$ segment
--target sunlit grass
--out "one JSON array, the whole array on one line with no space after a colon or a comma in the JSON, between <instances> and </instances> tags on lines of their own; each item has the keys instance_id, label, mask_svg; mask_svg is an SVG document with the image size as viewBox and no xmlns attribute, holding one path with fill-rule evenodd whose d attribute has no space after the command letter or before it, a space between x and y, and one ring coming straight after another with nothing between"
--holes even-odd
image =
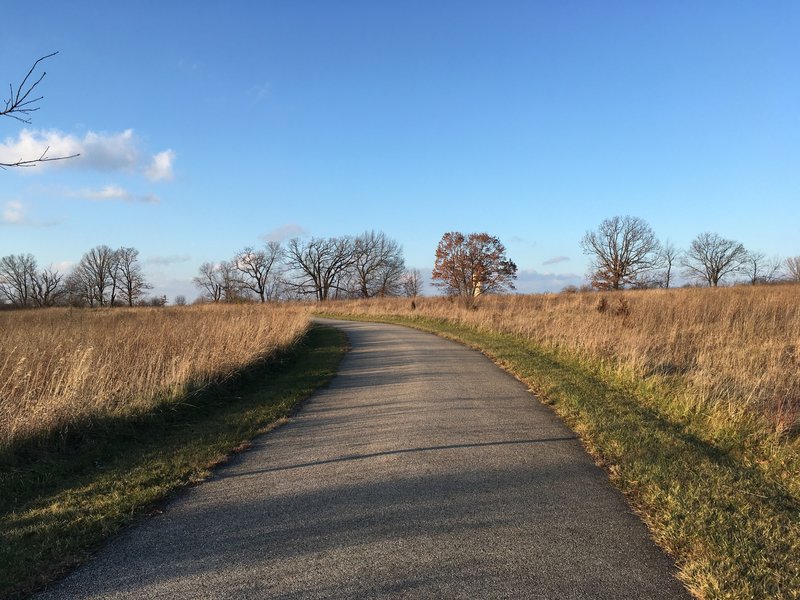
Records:
<instances>
[{"instance_id":1,"label":"sunlit grass","mask_svg":"<svg viewBox=\"0 0 800 600\"><path fill-rule=\"evenodd\" d=\"M290 347L308 328L308 316L300 309L284 306L241 305L231 306L211 305L154 309L127 309L83 310L55 309L0 312L0 449L28 440L66 433L98 417L141 414L214 381L220 381L248 364L268 357L271 353Z\"/></svg>"}]
</instances>

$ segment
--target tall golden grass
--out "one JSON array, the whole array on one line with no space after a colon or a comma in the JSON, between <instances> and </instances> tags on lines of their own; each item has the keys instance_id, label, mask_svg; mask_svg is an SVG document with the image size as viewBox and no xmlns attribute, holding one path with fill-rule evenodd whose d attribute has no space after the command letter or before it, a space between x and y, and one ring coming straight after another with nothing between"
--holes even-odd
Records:
<instances>
[{"instance_id":1,"label":"tall golden grass","mask_svg":"<svg viewBox=\"0 0 800 600\"><path fill-rule=\"evenodd\" d=\"M617 371L621 375L657 382L681 384L679 397L673 399L671 410L706 412L724 426L733 422L758 421L758 425L782 436L797 430L800 410L800 286L786 285L705 289L652 290L599 293L488 296L481 299L474 310L447 298L417 298L414 312L408 299L345 301L330 305L329 310L347 314L423 316L471 326L481 330L515 335L552 349L565 350L570 354Z\"/></svg>"},{"instance_id":2,"label":"tall golden grass","mask_svg":"<svg viewBox=\"0 0 800 600\"><path fill-rule=\"evenodd\" d=\"M309 321L307 313L299 307L266 305L208 305L157 309L116 309L98 310L48 309L0 312L0 447L11 445L17 440L64 430L81 421L103 415L131 415L148 411L158 403L178 399L189 390L223 379L245 366L290 346L306 331Z\"/></svg>"}]
</instances>

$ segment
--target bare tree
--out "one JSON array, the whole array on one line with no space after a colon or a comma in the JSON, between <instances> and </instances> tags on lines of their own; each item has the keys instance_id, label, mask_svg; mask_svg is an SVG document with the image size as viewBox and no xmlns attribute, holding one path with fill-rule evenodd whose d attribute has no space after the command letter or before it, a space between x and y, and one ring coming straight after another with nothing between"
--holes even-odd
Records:
<instances>
[{"instance_id":1,"label":"bare tree","mask_svg":"<svg viewBox=\"0 0 800 600\"><path fill-rule=\"evenodd\" d=\"M274 268L282 255L280 243L273 241L267 243L263 249L256 250L251 247L246 247L236 255L232 263L234 267L241 275L242 286L256 294L262 303L269 299L275 294L277 282L274 276Z\"/></svg>"},{"instance_id":2,"label":"bare tree","mask_svg":"<svg viewBox=\"0 0 800 600\"><path fill-rule=\"evenodd\" d=\"M313 238L304 242L295 237L289 241L286 256L287 266L290 270L286 283L288 287L300 295L314 295L318 301L328 300L332 292L346 292L346 286L341 284L346 281L354 263L353 240L349 237L332 237L330 238Z\"/></svg>"},{"instance_id":3,"label":"bare tree","mask_svg":"<svg viewBox=\"0 0 800 600\"><path fill-rule=\"evenodd\" d=\"M85 253L65 281L66 292L70 297L70 303L75 305L86 304L90 306L117 306L121 301L132 307L145 291L152 288L146 281L138 261L138 250L131 247L123 247L115 250L106 245L99 245Z\"/></svg>"},{"instance_id":4,"label":"bare tree","mask_svg":"<svg viewBox=\"0 0 800 600\"><path fill-rule=\"evenodd\" d=\"M15 90L13 84L9 84L10 97L4 102L4 107L0 112L0 116L6 116L26 124L31 123L30 114L39 110L38 102L43 99L35 90L46 74L45 70L38 76L34 73L41 62L59 53L55 52L37 59ZM31 167L41 163L62 160L76 157L80 154L55 157L47 157L48 146L38 158L20 158L13 162L0 162L0 168L13 167Z\"/></svg>"},{"instance_id":5,"label":"bare tree","mask_svg":"<svg viewBox=\"0 0 800 600\"><path fill-rule=\"evenodd\" d=\"M0 259L0 294L4 297L14 306L20 308L32 305L34 296L35 282L38 269L35 257L31 254L8 255Z\"/></svg>"},{"instance_id":6,"label":"bare tree","mask_svg":"<svg viewBox=\"0 0 800 600\"><path fill-rule=\"evenodd\" d=\"M592 286L598 289L618 290L630 285L638 285L643 277L659 265L660 245L653 231L645 221L637 217L627 216L616 216L603 221L597 231L587 231L581 241L583 252L593 258L590 276Z\"/></svg>"},{"instance_id":7,"label":"bare tree","mask_svg":"<svg viewBox=\"0 0 800 600\"><path fill-rule=\"evenodd\" d=\"M406 271L402 281L403 292L405 296L413 298L423 295L423 282L422 275L419 269L414 268Z\"/></svg>"},{"instance_id":8,"label":"bare tree","mask_svg":"<svg viewBox=\"0 0 800 600\"><path fill-rule=\"evenodd\" d=\"M223 261L219 263L204 262L199 268L198 275L192 279L194 283L201 291L204 298L212 302L235 302L247 299L247 291L240 277L240 273L231 261Z\"/></svg>"},{"instance_id":9,"label":"bare tree","mask_svg":"<svg viewBox=\"0 0 800 600\"><path fill-rule=\"evenodd\" d=\"M784 263L786 268L787 274L788 279L796 282L800 282L800 256L794 256L786 259Z\"/></svg>"},{"instance_id":10,"label":"bare tree","mask_svg":"<svg viewBox=\"0 0 800 600\"><path fill-rule=\"evenodd\" d=\"M198 275L193 278L193 283L201 290L202 296L213 302L218 302L222 299L224 283L221 273L217 265L210 262L205 262L198 268Z\"/></svg>"},{"instance_id":11,"label":"bare tree","mask_svg":"<svg viewBox=\"0 0 800 600\"><path fill-rule=\"evenodd\" d=\"M184 306L187 304L187 300L185 295L180 294L175 296L174 303L177 306Z\"/></svg>"},{"instance_id":12,"label":"bare tree","mask_svg":"<svg viewBox=\"0 0 800 600\"><path fill-rule=\"evenodd\" d=\"M48 307L53 306L66 294L66 290L62 283L63 275L51 266L38 272L33 281L33 289L32 298L35 305L39 307Z\"/></svg>"},{"instance_id":13,"label":"bare tree","mask_svg":"<svg viewBox=\"0 0 800 600\"><path fill-rule=\"evenodd\" d=\"M71 306L94 306L96 301L93 283L93 278L83 262L76 265L67 276L64 281L65 290L68 301Z\"/></svg>"},{"instance_id":14,"label":"bare tree","mask_svg":"<svg viewBox=\"0 0 800 600\"><path fill-rule=\"evenodd\" d=\"M83 287L86 298L91 307L96 303L101 307L114 305L119 286L119 274L120 276L118 253L106 245L99 245L85 253L75 270L78 281L83 283Z\"/></svg>"},{"instance_id":15,"label":"bare tree","mask_svg":"<svg viewBox=\"0 0 800 600\"><path fill-rule=\"evenodd\" d=\"M356 288L354 292L361 297L386 296L397 295L401 287L401 280L405 270L402 248L396 241L389 238L382 232L373 231L362 233L354 240L353 251L353 272Z\"/></svg>"},{"instance_id":16,"label":"bare tree","mask_svg":"<svg viewBox=\"0 0 800 600\"><path fill-rule=\"evenodd\" d=\"M134 306L137 300L143 296L146 290L152 289L152 285L147 282L138 259L139 251L132 247L121 247L116 251L117 255L117 267L115 270L118 274L119 285L123 302L125 302L130 307Z\"/></svg>"},{"instance_id":17,"label":"bare tree","mask_svg":"<svg viewBox=\"0 0 800 600\"><path fill-rule=\"evenodd\" d=\"M748 282L752 285L771 282L775 280L781 268L781 259L777 257L768 258L763 252L755 251L747 252L742 265L742 271L747 277Z\"/></svg>"},{"instance_id":18,"label":"bare tree","mask_svg":"<svg viewBox=\"0 0 800 600\"><path fill-rule=\"evenodd\" d=\"M748 255L742 243L722 238L718 234L706 232L697 236L692 242L682 261L686 276L706 283L715 288L724 277L739 272Z\"/></svg>"},{"instance_id":19,"label":"bare tree","mask_svg":"<svg viewBox=\"0 0 800 600\"><path fill-rule=\"evenodd\" d=\"M674 245L670 240L666 240L660 247L658 261L662 270L660 280L662 287L666 288L670 288L674 278L673 269L677 265L682 253Z\"/></svg>"},{"instance_id":20,"label":"bare tree","mask_svg":"<svg viewBox=\"0 0 800 600\"><path fill-rule=\"evenodd\" d=\"M461 296L470 307L475 298L483 294L502 291L506 289L514 289L513 281L516 277L517 267L514 262L508 259L505 248L498 238L485 233L473 233L468 235L458 232L449 232L444 234L437 248L435 264L432 273L434 285L443 289L449 295Z\"/></svg>"},{"instance_id":21,"label":"bare tree","mask_svg":"<svg viewBox=\"0 0 800 600\"><path fill-rule=\"evenodd\" d=\"M223 261L217 266L222 287L222 300L229 303L247 300L248 291L233 261Z\"/></svg>"}]
</instances>

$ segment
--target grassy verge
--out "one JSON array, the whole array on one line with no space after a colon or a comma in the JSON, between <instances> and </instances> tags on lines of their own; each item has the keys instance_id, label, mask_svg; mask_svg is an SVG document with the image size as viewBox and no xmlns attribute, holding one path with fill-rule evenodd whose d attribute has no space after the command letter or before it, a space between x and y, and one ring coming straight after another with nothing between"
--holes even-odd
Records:
<instances>
[{"instance_id":1,"label":"grassy verge","mask_svg":"<svg viewBox=\"0 0 800 600\"><path fill-rule=\"evenodd\" d=\"M748 444L703 437L700 415L695 422L691 414L680 418L663 409L664 401L655 390L620 380L611 373L511 335L492 333L438 319L419 317L376 316L361 316L365 320L399 323L441 335L479 349L530 386L547 403L581 436L587 447L649 527L655 540L675 559L683 581L698 598L800 598L800 501L789 482L798 476L789 464L783 469L763 469L757 458L742 450ZM359 319L351 315L326 314L333 318Z\"/></svg>"},{"instance_id":2,"label":"grassy verge","mask_svg":"<svg viewBox=\"0 0 800 600\"><path fill-rule=\"evenodd\" d=\"M248 440L285 420L300 402L333 376L347 345L344 335L333 328L313 327L295 348L265 364L252 365L228 382L203 390L180 404L155 410L144 417L98 421L66 438L17 447L0 456L0 598L23 597L83 561L108 536L154 510L178 490L207 477L212 468L234 452L245 447Z\"/></svg>"}]
</instances>

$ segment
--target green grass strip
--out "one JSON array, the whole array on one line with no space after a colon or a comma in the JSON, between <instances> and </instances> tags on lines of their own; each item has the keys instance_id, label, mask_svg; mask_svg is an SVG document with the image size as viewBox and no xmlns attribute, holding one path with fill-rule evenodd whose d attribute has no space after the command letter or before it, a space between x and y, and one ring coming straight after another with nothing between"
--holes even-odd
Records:
<instances>
[{"instance_id":1,"label":"green grass strip","mask_svg":"<svg viewBox=\"0 0 800 600\"><path fill-rule=\"evenodd\" d=\"M558 352L544 349L518 337L491 333L440 320L416 317L326 314L330 317L404 324L444 336L480 350L531 387L543 402L548 403L582 438L586 446L649 527L655 540L675 559L685 585L700 598L800 599L800 502L781 483L770 478L756 465L750 465L732 450L700 438L695 424L679 421L658 408L658 399L646 398L612 376Z\"/></svg>"},{"instance_id":2,"label":"green grass strip","mask_svg":"<svg viewBox=\"0 0 800 600\"><path fill-rule=\"evenodd\" d=\"M211 468L245 445L247 441L290 416L301 401L332 378L347 347L345 334L333 328L314 326L293 349L267 363L248 367L236 380L208 388L181 403L172 403L146 416L95 423L83 431L71 435L67 444L19 448L0 457L0 598L23 597L85 560L109 536L151 512L181 489L208 476Z\"/></svg>"}]
</instances>

